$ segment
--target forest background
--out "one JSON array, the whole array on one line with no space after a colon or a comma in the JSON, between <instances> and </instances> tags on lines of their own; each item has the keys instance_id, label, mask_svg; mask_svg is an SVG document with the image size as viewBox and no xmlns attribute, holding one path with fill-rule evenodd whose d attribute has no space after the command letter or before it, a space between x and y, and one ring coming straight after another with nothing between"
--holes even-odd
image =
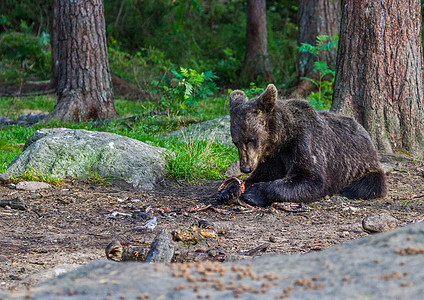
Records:
<instances>
[{"instance_id":1,"label":"forest background","mask_svg":"<svg viewBox=\"0 0 424 300\"><path fill-rule=\"evenodd\" d=\"M153 137L189 124L218 117L228 113L228 92L236 88L242 88L249 97L256 95L272 81L284 96L297 96L295 92L301 90L300 97L307 97L316 109L330 109L333 93L332 88L335 75L335 58L327 64L322 59L321 52L334 51L337 46L338 35L326 36L318 35L308 44L303 44L298 40L303 33L316 25L299 24L299 9L310 6L307 1L266 1L267 55L272 77L253 76L245 71L246 31L248 24L247 5L249 1L233 0L212 1L204 0L175 1L167 0L152 1L144 0L109 0L103 2L109 63L114 80L115 97L114 101L117 112L122 117L144 116L141 118L133 118L125 130L118 120L102 128L95 124L60 124L56 123L37 125L30 128L11 128L0 140L0 146L7 154L1 163L4 170L8 162L21 151L19 147L31 133L41 126L57 127L62 126L109 131L139 139L174 151L178 148ZM52 24L51 11L51 1L21 1L3 0L0 4L0 89L51 80L51 66L50 29ZM21 107L50 112L56 103L55 96L49 96L22 98L23 92L18 88L18 92L0 99L0 114L9 118L17 117L24 110L18 109L21 102L25 102ZM305 52L316 59L306 60L313 72L305 74L300 56ZM136 91L127 95L118 94L117 77L124 86L128 85ZM218 168L222 174L222 167L234 158L229 158ZM192 143L186 143L187 151L193 152ZM216 165L220 157L204 165ZM183 177L192 171L183 170ZM305 88L301 81L310 83ZM338 1L322 1L334 4ZM232 151L229 157L237 157ZM223 154L227 150L217 149ZM332 17L340 20L340 15Z\"/></svg>"},{"instance_id":2,"label":"forest background","mask_svg":"<svg viewBox=\"0 0 424 300\"><path fill-rule=\"evenodd\" d=\"M246 1L235 0L223 1L187 1L109 0L104 2L109 59L112 73L133 84L146 87L172 69L179 71L179 67L190 68L199 72L212 71L217 77L215 81L219 87L249 87L250 82L240 77L239 71L243 63L246 44ZM5 0L0 4L1 62L1 84L12 84L21 78L26 79L50 79L49 29L51 24L50 1L19 1ZM297 73L297 1L267 1L268 52L274 78L279 88L286 88L291 84ZM260 86L266 84L259 77L255 85Z\"/></svg>"}]
</instances>

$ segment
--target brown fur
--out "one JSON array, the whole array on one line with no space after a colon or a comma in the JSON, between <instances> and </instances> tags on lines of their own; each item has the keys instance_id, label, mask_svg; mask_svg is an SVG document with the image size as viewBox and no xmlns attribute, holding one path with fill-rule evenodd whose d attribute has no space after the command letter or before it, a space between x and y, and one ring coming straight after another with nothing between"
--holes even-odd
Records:
<instances>
[{"instance_id":1,"label":"brown fur","mask_svg":"<svg viewBox=\"0 0 424 300\"><path fill-rule=\"evenodd\" d=\"M307 202L319 200L323 196L339 193L348 197L365 199L381 197L386 194L385 176L379 165L376 152L367 132L354 119L326 112L316 112L305 100L277 100L277 90L273 85L269 85L264 93L258 97L248 101L243 91L234 91L230 96L231 136L239 152L241 172L252 173L246 182L247 188L242 198L249 203L261 206L268 205L274 202Z\"/></svg>"}]
</instances>

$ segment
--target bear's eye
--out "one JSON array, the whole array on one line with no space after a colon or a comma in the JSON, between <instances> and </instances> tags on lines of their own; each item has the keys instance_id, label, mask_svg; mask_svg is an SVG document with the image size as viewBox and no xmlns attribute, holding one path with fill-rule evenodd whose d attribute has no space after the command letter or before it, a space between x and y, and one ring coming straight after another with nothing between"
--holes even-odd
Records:
<instances>
[{"instance_id":1,"label":"bear's eye","mask_svg":"<svg viewBox=\"0 0 424 300\"><path fill-rule=\"evenodd\" d=\"M253 139L248 139L246 143L247 144L255 144L255 140Z\"/></svg>"}]
</instances>

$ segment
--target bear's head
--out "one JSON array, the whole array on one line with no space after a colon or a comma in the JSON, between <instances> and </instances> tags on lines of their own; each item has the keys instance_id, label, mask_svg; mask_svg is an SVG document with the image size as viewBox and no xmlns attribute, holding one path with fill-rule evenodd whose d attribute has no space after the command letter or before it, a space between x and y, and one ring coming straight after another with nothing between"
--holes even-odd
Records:
<instances>
[{"instance_id":1,"label":"bear's head","mask_svg":"<svg viewBox=\"0 0 424 300\"><path fill-rule=\"evenodd\" d=\"M240 162L240 168L241 172L248 173L252 172L263 158L268 147L268 120L275 107L277 98L277 90L275 86L270 84L264 92L259 97L248 100L244 92L238 90L231 92L229 105L230 107L231 133L233 142L238 149Z\"/></svg>"}]
</instances>

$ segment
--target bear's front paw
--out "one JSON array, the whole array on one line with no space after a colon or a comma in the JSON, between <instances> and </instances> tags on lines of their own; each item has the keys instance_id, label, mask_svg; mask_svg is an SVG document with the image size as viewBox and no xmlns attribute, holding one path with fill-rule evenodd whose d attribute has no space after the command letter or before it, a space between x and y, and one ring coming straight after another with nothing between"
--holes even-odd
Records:
<instances>
[{"instance_id":1,"label":"bear's front paw","mask_svg":"<svg viewBox=\"0 0 424 300\"><path fill-rule=\"evenodd\" d=\"M222 204L231 202L231 201L239 198L244 189L243 183L241 180L237 179L230 179L223 183L223 189L219 192L220 194L217 198L217 200L218 204Z\"/></svg>"},{"instance_id":2,"label":"bear's front paw","mask_svg":"<svg viewBox=\"0 0 424 300\"><path fill-rule=\"evenodd\" d=\"M270 205L270 204L267 200L264 193L265 188L263 184L257 183L259 184L254 184L249 188L242 194L240 199L247 203L251 205L258 206L262 207Z\"/></svg>"}]
</instances>

